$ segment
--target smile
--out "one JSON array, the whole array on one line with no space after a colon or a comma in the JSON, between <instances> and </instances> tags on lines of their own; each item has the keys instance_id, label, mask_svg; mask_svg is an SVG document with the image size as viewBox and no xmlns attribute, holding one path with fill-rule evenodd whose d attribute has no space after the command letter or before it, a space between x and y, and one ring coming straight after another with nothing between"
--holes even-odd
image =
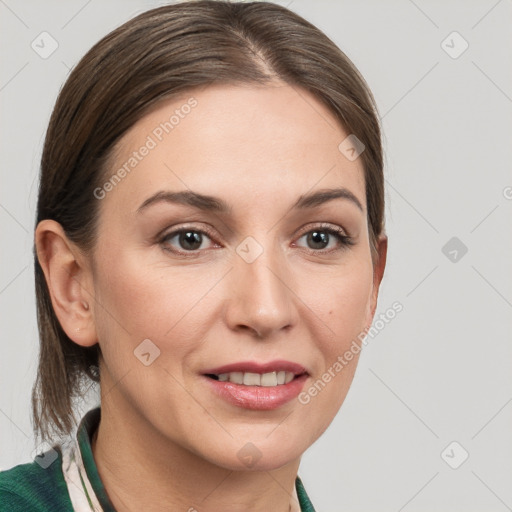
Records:
<instances>
[{"instance_id":1,"label":"smile","mask_svg":"<svg viewBox=\"0 0 512 512\"><path fill-rule=\"evenodd\" d=\"M272 371L274 372L259 374L260 373L244 372L238 372L222 373L218 375L210 374L207 376L209 377L222 382L230 382L241 385L250 386L259 386L270 387L287 384L295 378L295 374L293 372L279 371Z\"/></svg>"},{"instance_id":2,"label":"smile","mask_svg":"<svg viewBox=\"0 0 512 512\"><path fill-rule=\"evenodd\" d=\"M234 363L205 371L203 375L215 395L235 406L255 410L270 410L275 409L296 398L301 391L309 375L305 368L298 364L286 361L275 361L262 364L251 362Z\"/></svg>"}]
</instances>

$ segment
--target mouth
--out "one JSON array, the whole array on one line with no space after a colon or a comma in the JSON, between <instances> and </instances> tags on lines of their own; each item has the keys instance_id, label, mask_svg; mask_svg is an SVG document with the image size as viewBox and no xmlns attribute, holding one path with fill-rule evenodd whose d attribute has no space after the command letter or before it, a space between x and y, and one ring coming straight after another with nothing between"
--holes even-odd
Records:
<instances>
[{"instance_id":1,"label":"mouth","mask_svg":"<svg viewBox=\"0 0 512 512\"><path fill-rule=\"evenodd\" d=\"M204 375L214 380L221 382L230 382L238 385L271 387L285 385L297 378L308 373L303 366L289 361L280 360L263 363L258 363L250 361L245 362L233 363L205 371Z\"/></svg>"},{"instance_id":2,"label":"mouth","mask_svg":"<svg viewBox=\"0 0 512 512\"><path fill-rule=\"evenodd\" d=\"M254 386L273 387L287 384L304 373L296 376L294 373L281 370L260 374L261 373L245 372L233 372L217 374L206 374L207 377L222 382L229 382L246 386Z\"/></svg>"},{"instance_id":3,"label":"mouth","mask_svg":"<svg viewBox=\"0 0 512 512\"><path fill-rule=\"evenodd\" d=\"M236 363L208 370L201 374L207 379L211 388L216 394L230 403L239 407L256 410L268 410L277 408L290 401L300 393L309 374L303 366L287 361L275 361L262 364L251 362Z\"/></svg>"}]
</instances>

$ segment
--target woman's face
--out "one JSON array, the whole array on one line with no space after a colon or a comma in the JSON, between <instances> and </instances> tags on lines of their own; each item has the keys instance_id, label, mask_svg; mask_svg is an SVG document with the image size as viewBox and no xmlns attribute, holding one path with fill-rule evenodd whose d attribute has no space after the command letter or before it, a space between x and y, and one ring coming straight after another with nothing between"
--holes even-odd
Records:
<instances>
[{"instance_id":1,"label":"woman's face","mask_svg":"<svg viewBox=\"0 0 512 512\"><path fill-rule=\"evenodd\" d=\"M382 269L374 277L369 242L364 178L361 158L347 158L338 146L350 134L343 131L328 110L309 93L279 83L273 87L212 86L160 105L133 126L121 141L108 177L112 182L96 192L100 206L99 236L94 255L92 315L103 357L100 368L105 407L146 430L143 434L185 449L217 465L232 469L273 469L299 458L330 424L347 394L358 361L358 349L350 361L343 357L372 320ZM331 197L315 194L336 191ZM148 201L158 193L161 200Z\"/></svg>"}]
</instances>

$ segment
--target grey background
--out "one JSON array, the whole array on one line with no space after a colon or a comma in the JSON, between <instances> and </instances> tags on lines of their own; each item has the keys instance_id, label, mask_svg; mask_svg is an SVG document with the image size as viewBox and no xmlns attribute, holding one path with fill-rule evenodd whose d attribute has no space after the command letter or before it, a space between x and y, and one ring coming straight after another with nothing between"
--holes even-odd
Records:
<instances>
[{"instance_id":1,"label":"grey background","mask_svg":"<svg viewBox=\"0 0 512 512\"><path fill-rule=\"evenodd\" d=\"M388 261L376 318L398 300L405 308L365 347L350 393L331 427L304 455L299 472L318 511L512 511L512 345L511 341L512 163L512 42L510 38L512 4L511 0L449 1L410 0L343 2L289 0L282 2L326 32L356 64L374 92L382 118L386 159L387 232L390 240ZM165 2L139 1L28 1L0 0L0 103L1 107L0 270L0 468L5 469L30 459L34 448L29 411L30 390L35 376L38 345L33 278L32 247L39 161L44 134L56 96L70 69L95 42L135 14ZM60 46L48 59L42 59L30 46L41 31L48 31ZM444 48L460 51L462 42L453 36L441 43L455 30L470 44L458 58L449 57ZM459 461L464 449L470 456L457 470L447 464ZM460 252L449 254L456 246L441 250L453 236ZM453 440L459 445L440 456ZM461 257L460 243L469 250Z\"/></svg>"}]
</instances>

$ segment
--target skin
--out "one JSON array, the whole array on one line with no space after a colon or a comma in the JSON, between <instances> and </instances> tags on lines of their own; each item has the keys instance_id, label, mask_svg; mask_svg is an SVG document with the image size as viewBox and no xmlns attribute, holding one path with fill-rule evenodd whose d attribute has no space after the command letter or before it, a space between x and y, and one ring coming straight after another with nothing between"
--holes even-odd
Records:
<instances>
[{"instance_id":1,"label":"skin","mask_svg":"<svg viewBox=\"0 0 512 512\"><path fill-rule=\"evenodd\" d=\"M272 411L250 411L230 404L213 394L200 374L205 369L239 361L267 361L282 359L302 364L310 374L303 390L307 390L372 322L386 261L387 239L383 234L378 244L379 259L373 267L368 232L364 176L361 158L350 162L337 147L347 136L327 108L307 92L279 83L267 87L215 85L162 103L135 124L118 144L112 174L139 148L154 129L193 95L199 104L101 201L97 244L92 255L84 254L66 238L59 223L45 219L36 228L36 247L59 321L71 340L86 347L99 342L103 356L100 362L102 417L93 448L98 470L113 503L118 511L146 510L269 511L285 512L297 504L293 497L295 481L302 453L327 429L347 395L357 364L357 355L305 406L296 399ZM160 202L137 214L138 206L158 190L188 190L224 199L231 207L230 213L207 213L190 206ZM347 187L362 204L362 212L353 202L339 197L309 210L293 211L292 206L302 193L338 187ZM188 246L175 235L162 242L156 238L182 227L211 230L213 236L203 235L201 246L188 258L166 251L165 247L186 253ZM341 228L355 243L345 247L331 234L324 249L307 235L322 223ZM147 367L133 354L136 347L147 337L160 349L160 356ZM263 247L263 254L248 264L235 250L250 235ZM261 458L249 469L236 454L249 441L259 450Z\"/></svg>"}]
</instances>

